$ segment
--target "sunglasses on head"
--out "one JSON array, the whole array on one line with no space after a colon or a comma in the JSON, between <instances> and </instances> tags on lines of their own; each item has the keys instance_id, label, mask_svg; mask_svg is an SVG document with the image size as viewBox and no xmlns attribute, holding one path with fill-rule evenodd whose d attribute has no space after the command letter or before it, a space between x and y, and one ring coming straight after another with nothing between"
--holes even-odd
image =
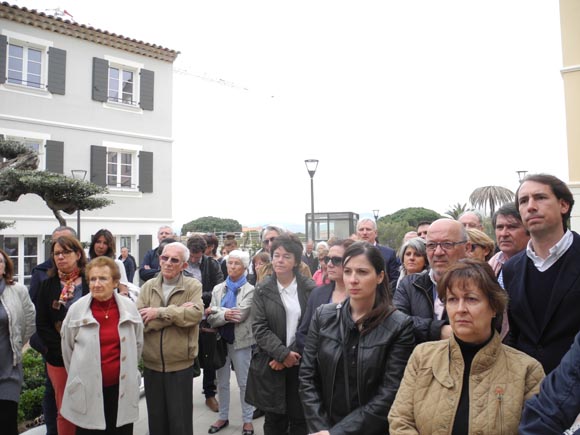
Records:
<instances>
[{"instance_id":1,"label":"sunglasses on head","mask_svg":"<svg viewBox=\"0 0 580 435\"><path fill-rule=\"evenodd\" d=\"M177 264L181 263L181 260L177 258L171 257L165 255L161 255L159 258L163 261L166 262L170 262L173 264Z\"/></svg>"},{"instance_id":2,"label":"sunglasses on head","mask_svg":"<svg viewBox=\"0 0 580 435\"><path fill-rule=\"evenodd\" d=\"M334 266L338 266L342 265L343 258L338 256L334 256L330 257L331 256L325 256L323 259L324 263L328 264L331 261Z\"/></svg>"}]
</instances>

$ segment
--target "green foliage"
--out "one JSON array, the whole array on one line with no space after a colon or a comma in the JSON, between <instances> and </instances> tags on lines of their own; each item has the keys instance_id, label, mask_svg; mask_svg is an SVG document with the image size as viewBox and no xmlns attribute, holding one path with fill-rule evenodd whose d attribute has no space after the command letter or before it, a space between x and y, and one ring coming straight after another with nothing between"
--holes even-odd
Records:
<instances>
[{"instance_id":1,"label":"green foliage","mask_svg":"<svg viewBox=\"0 0 580 435\"><path fill-rule=\"evenodd\" d=\"M406 231L415 230L419 222L424 221L433 221L442 217L440 214L432 210L421 207L411 207L398 210L398 211L392 214L381 217L378 221L380 223L403 223L412 228Z\"/></svg>"},{"instance_id":2,"label":"green foliage","mask_svg":"<svg viewBox=\"0 0 580 435\"><path fill-rule=\"evenodd\" d=\"M0 230L2 230L13 226L15 222L14 221L10 222L8 222L0 221Z\"/></svg>"},{"instance_id":3,"label":"green foliage","mask_svg":"<svg viewBox=\"0 0 580 435\"><path fill-rule=\"evenodd\" d=\"M9 159L14 159L22 155L29 153L31 150L29 147L19 142L14 141L0 140L0 156Z\"/></svg>"},{"instance_id":4,"label":"green foliage","mask_svg":"<svg viewBox=\"0 0 580 435\"><path fill-rule=\"evenodd\" d=\"M387 245L392 248L398 251L402 243L403 238L405 234L409 231L415 230L416 226L411 226L404 222L399 221L397 222L388 222L386 223L379 220L378 225L378 236L379 240L382 245Z\"/></svg>"},{"instance_id":5,"label":"green foliage","mask_svg":"<svg viewBox=\"0 0 580 435\"><path fill-rule=\"evenodd\" d=\"M242 229L242 225L237 220L224 218L220 218L209 216L201 217L183 225L181 231L181 235L185 235L189 232L212 232L216 233L221 232L240 232Z\"/></svg>"},{"instance_id":6,"label":"green foliage","mask_svg":"<svg viewBox=\"0 0 580 435\"><path fill-rule=\"evenodd\" d=\"M22 365L23 367L23 379L22 392L20 398L18 412L18 421L31 420L42 414L42 400L44 393L45 372L44 363L40 354L32 349L28 349L23 355Z\"/></svg>"},{"instance_id":7,"label":"green foliage","mask_svg":"<svg viewBox=\"0 0 580 435\"><path fill-rule=\"evenodd\" d=\"M32 420L41 415L42 413L42 401L45 387L41 386L34 389L24 390L23 391L20 397L18 412L18 421L21 422L27 420Z\"/></svg>"},{"instance_id":8,"label":"green foliage","mask_svg":"<svg viewBox=\"0 0 580 435\"><path fill-rule=\"evenodd\" d=\"M473 207L483 209L489 212L489 217L493 216L495 210L504 204L514 200L514 193L510 190L501 186L483 186L475 189L470 195L469 199Z\"/></svg>"},{"instance_id":9,"label":"green foliage","mask_svg":"<svg viewBox=\"0 0 580 435\"><path fill-rule=\"evenodd\" d=\"M449 207L451 208L444 213L455 220L456 220L465 212L471 210L467 207L467 203L461 204L459 202Z\"/></svg>"}]
</instances>

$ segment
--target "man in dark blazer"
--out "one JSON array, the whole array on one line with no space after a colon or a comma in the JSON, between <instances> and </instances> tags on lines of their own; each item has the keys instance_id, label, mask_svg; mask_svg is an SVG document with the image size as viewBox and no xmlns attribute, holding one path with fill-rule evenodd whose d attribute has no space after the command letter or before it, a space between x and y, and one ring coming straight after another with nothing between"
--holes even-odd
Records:
<instances>
[{"instance_id":1,"label":"man in dark blazer","mask_svg":"<svg viewBox=\"0 0 580 435\"><path fill-rule=\"evenodd\" d=\"M510 327L509 344L537 359L543 366L547 374L557 367L561 360L572 344L575 336L580 330L580 236L568 229L568 223L574 202L573 196L566 184L554 176L543 174L536 174L525 177L516 193L516 202L524 225L529 232L531 237L526 250L519 253L506 262L503 268L503 278L505 287L509 294L508 316Z\"/></svg>"},{"instance_id":2,"label":"man in dark blazer","mask_svg":"<svg viewBox=\"0 0 580 435\"><path fill-rule=\"evenodd\" d=\"M377 229L375 221L369 218L365 218L358 221L357 226L357 235L360 241L365 241L376 246L380 251L385 261L385 264L388 275L388 279L390 283L396 283L400 274L400 262L396 255L395 250L387 246L381 245L377 243Z\"/></svg>"}]
</instances>

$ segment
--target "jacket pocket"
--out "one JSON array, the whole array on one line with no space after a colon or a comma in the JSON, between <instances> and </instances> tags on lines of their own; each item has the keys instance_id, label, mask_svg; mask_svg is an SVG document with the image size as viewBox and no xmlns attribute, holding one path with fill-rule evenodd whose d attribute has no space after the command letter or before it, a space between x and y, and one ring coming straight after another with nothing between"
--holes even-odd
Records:
<instances>
[{"instance_id":1,"label":"jacket pocket","mask_svg":"<svg viewBox=\"0 0 580 435\"><path fill-rule=\"evenodd\" d=\"M86 392L85 386L82 381L79 377L75 377L68 384L66 388L66 393L69 398L70 409L78 413L85 414L87 413Z\"/></svg>"}]
</instances>

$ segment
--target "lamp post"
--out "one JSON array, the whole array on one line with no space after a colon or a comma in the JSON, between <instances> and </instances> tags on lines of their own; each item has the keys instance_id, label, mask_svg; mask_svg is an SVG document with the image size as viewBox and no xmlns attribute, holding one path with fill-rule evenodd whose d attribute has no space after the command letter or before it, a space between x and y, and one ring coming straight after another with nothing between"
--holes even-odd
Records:
<instances>
[{"instance_id":1,"label":"lamp post","mask_svg":"<svg viewBox=\"0 0 580 435\"><path fill-rule=\"evenodd\" d=\"M314 210L314 197L313 180L319 161L316 159L308 159L304 161L311 180L311 230L310 239L316 242L315 237L315 233Z\"/></svg>"},{"instance_id":2,"label":"lamp post","mask_svg":"<svg viewBox=\"0 0 580 435\"><path fill-rule=\"evenodd\" d=\"M379 211L378 209L374 209L373 212L374 217L375 221L375 225L376 224L378 223Z\"/></svg>"},{"instance_id":3,"label":"lamp post","mask_svg":"<svg viewBox=\"0 0 580 435\"><path fill-rule=\"evenodd\" d=\"M526 175L528 171L526 170L517 170L516 173L518 174L519 182L521 183L523 179Z\"/></svg>"},{"instance_id":4,"label":"lamp post","mask_svg":"<svg viewBox=\"0 0 580 435\"><path fill-rule=\"evenodd\" d=\"M87 172L86 170L75 169L71 170L71 171L73 179L77 180L84 181L86 176ZM77 209L77 237L80 243L81 239L81 225L80 216L81 214L80 209Z\"/></svg>"}]
</instances>

